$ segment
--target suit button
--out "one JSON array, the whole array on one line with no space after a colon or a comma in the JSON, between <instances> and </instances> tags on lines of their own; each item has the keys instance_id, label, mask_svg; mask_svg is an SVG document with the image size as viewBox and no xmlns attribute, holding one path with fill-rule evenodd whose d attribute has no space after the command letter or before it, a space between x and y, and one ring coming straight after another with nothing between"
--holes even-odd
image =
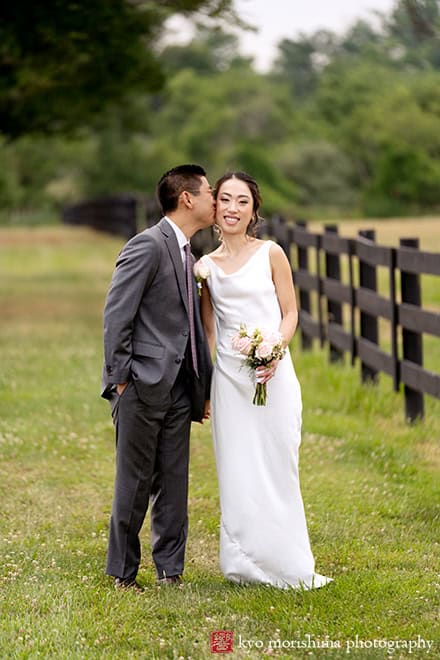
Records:
<instances>
[{"instance_id":1,"label":"suit button","mask_svg":"<svg viewBox=\"0 0 440 660\"><path fill-rule=\"evenodd\" d=\"M180 364L182 362L181 358L176 358L175 361L176 364Z\"/></svg>"},{"instance_id":2,"label":"suit button","mask_svg":"<svg viewBox=\"0 0 440 660\"><path fill-rule=\"evenodd\" d=\"M112 368L109 366L106 367L106 372L109 374L113 373L112 372Z\"/></svg>"},{"instance_id":3,"label":"suit button","mask_svg":"<svg viewBox=\"0 0 440 660\"><path fill-rule=\"evenodd\" d=\"M182 333L183 336L187 337L189 335L189 331L187 330L183 330Z\"/></svg>"}]
</instances>

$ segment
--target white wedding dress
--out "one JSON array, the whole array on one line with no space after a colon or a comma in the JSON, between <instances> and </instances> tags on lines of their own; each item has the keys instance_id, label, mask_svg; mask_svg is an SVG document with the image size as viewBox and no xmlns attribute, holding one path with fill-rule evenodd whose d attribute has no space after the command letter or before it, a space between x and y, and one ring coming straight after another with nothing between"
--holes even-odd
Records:
<instances>
[{"instance_id":1,"label":"white wedding dress","mask_svg":"<svg viewBox=\"0 0 440 660\"><path fill-rule=\"evenodd\" d=\"M275 375L267 384L267 406L257 406L252 403L255 385L242 358L232 350L231 339L242 323L275 330L279 329L281 314L271 275L269 251L272 241L265 241L240 269L227 275L208 255L201 258L209 271L207 282L214 310L216 329L216 356L211 395L211 418L219 484L221 511L220 550L220 567L226 578L239 583L262 583L282 588L297 587L306 589L323 586L331 579L314 573L314 560L310 546L298 476L298 453L301 437L301 390L288 351L279 364Z\"/></svg>"}]
</instances>

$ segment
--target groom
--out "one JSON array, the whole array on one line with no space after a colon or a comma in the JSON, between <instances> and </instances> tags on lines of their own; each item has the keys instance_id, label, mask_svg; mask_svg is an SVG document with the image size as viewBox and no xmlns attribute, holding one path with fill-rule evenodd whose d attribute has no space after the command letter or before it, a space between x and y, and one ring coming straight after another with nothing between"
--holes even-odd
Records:
<instances>
[{"instance_id":1,"label":"groom","mask_svg":"<svg viewBox=\"0 0 440 660\"><path fill-rule=\"evenodd\" d=\"M158 224L137 235L126 244L119 255L104 309L104 364L102 397L110 399L116 434L116 477L108 546L107 574L115 577L115 587L141 589L136 580L141 555L139 535L151 497L151 530L152 552L158 580L163 583L180 583L183 571L187 526L189 439L191 420L203 421L207 416L211 370L211 361L200 317L188 239L198 230L212 225L214 218L214 200L204 169L197 165L181 165L165 173L158 183L157 194L164 216Z\"/></svg>"}]
</instances>

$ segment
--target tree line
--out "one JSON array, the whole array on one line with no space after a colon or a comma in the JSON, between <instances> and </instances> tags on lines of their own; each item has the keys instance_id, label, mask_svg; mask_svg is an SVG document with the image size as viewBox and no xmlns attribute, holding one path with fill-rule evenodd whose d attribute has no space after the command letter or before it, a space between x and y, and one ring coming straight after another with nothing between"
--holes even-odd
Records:
<instances>
[{"instance_id":1,"label":"tree line","mask_svg":"<svg viewBox=\"0 0 440 660\"><path fill-rule=\"evenodd\" d=\"M0 21L0 217L6 218L12 209L56 209L67 203L89 197L125 192L150 196L161 173L178 162L199 162L205 166L212 181L230 167L247 170L261 182L265 213L281 213L291 217L384 216L439 212L440 201L440 2L436 0L398 0L388 14L377 14L372 21L359 20L341 34L323 30L282 40L270 72L257 72L251 58L240 56L237 33L227 27L240 22L228 0L172 0L162 3L120 0L62 3L51 0L45 3L47 15L37 11L38 3L29 3L30 16L20 12L22 0L0 11L10 13L8 22ZM195 20L195 32L189 43L161 45L158 35L164 33L170 14L184 11ZM38 38L32 39L32 20ZM83 15L74 13L83 5Z\"/></svg>"}]
</instances>

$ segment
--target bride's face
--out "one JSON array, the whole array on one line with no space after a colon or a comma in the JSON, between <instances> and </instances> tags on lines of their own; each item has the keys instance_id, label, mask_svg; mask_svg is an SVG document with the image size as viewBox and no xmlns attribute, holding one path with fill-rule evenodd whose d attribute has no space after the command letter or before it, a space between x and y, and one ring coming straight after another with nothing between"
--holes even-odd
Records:
<instances>
[{"instance_id":1,"label":"bride's face","mask_svg":"<svg viewBox=\"0 0 440 660\"><path fill-rule=\"evenodd\" d=\"M245 234L248 226L252 219L253 213L253 200L251 192L247 184L239 179L231 178L224 182L219 189L216 201L216 223L220 227L223 234Z\"/></svg>"}]
</instances>

